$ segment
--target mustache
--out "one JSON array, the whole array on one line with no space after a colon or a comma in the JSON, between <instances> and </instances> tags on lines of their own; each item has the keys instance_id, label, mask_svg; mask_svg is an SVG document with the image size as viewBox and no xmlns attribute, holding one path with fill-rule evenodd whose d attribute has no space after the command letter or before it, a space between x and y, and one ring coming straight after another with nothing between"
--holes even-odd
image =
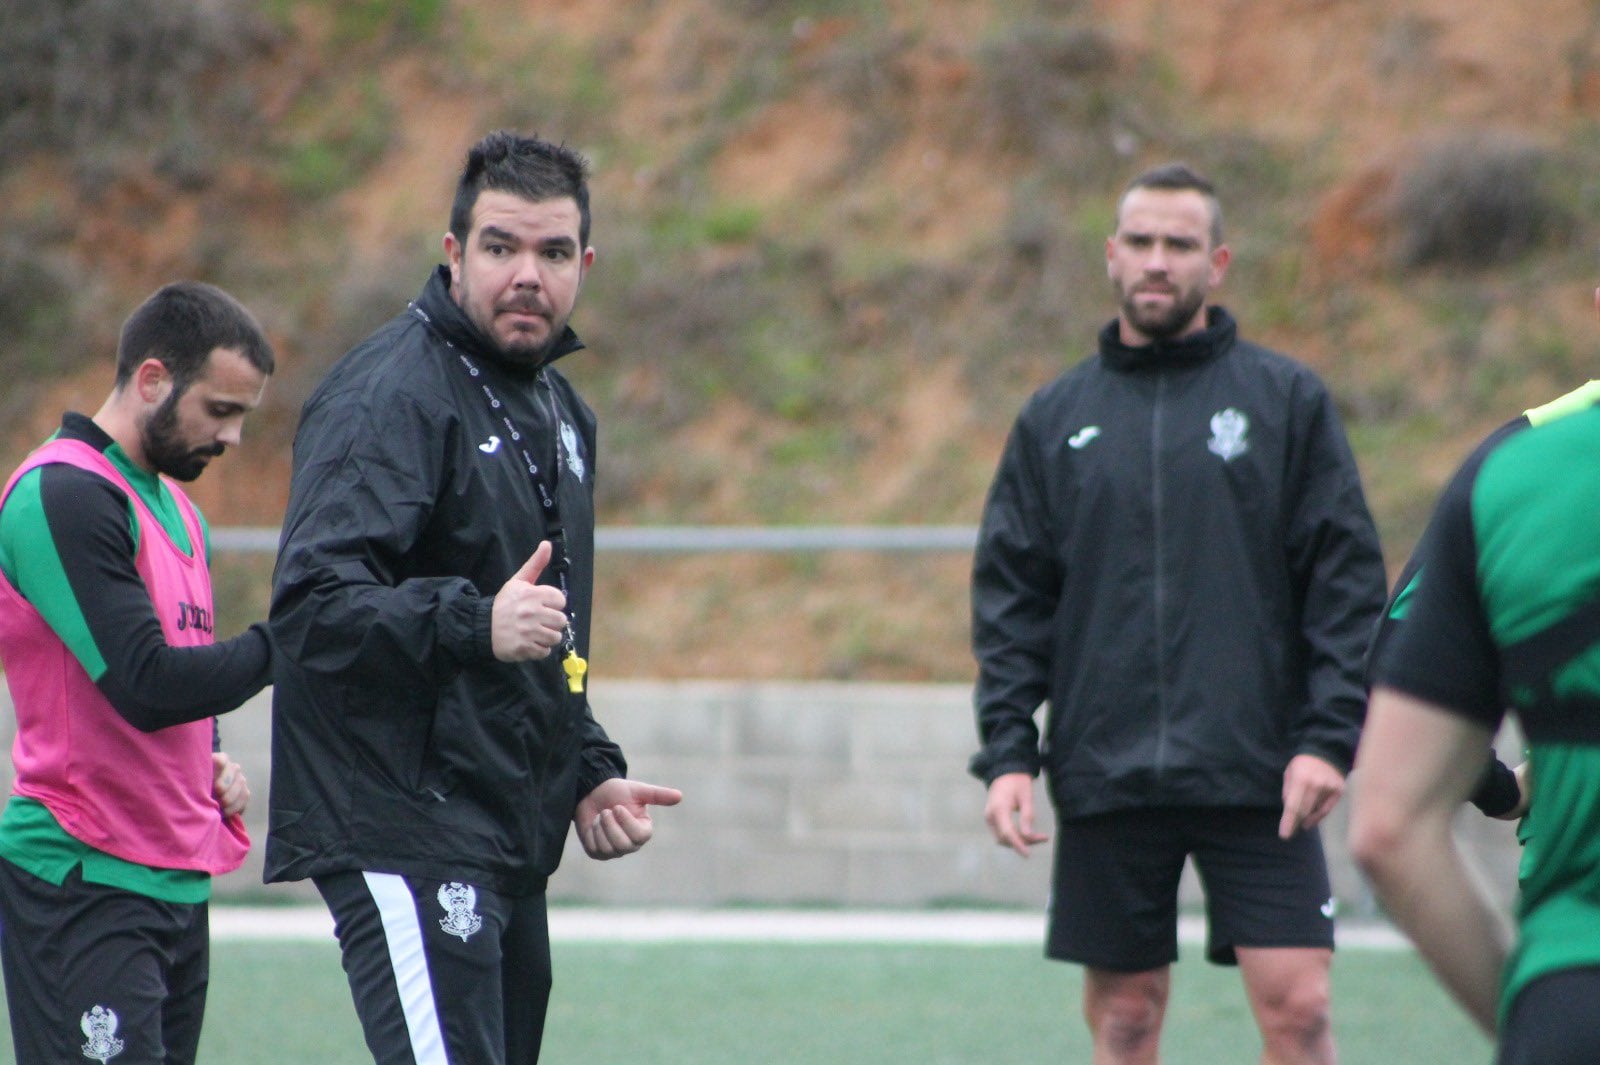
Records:
<instances>
[{"instance_id":1,"label":"mustache","mask_svg":"<svg viewBox=\"0 0 1600 1065\"><path fill-rule=\"evenodd\" d=\"M507 299L498 305L498 310L529 314L534 314L548 318L550 314L549 310L542 300L535 296Z\"/></svg>"}]
</instances>

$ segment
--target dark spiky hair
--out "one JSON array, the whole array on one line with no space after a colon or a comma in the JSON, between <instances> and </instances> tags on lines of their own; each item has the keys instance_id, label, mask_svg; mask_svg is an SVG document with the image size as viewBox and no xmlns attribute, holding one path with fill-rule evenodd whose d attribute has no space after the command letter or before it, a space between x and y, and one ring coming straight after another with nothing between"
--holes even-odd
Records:
<instances>
[{"instance_id":1,"label":"dark spiky hair","mask_svg":"<svg viewBox=\"0 0 1600 1065\"><path fill-rule=\"evenodd\" d=\"M588 247L590 224L588 179L590 171L588 159L573 149L533 136L526 136L502 129L488 134L470 148L458 182L448 227L458 242L465 244L471 230L473 210L480 194L486 189L509 193L537 203L569 196L576 201L580 215L579 247Z\"/></svg>"}]
</instances>

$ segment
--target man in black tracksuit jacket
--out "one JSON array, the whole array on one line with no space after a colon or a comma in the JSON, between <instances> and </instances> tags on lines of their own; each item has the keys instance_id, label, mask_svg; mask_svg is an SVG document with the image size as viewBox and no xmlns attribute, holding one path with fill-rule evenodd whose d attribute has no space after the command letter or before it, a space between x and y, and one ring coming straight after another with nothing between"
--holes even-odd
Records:
<instances>
[{"instance_id":1,"label":"man in black tracksuit jacket","mask_svg":"<svg viewBox=\"0 0 1600 1065\"><path fill-rule=\"evenodd\" d=\"M552 364L583 346L566 323L589 263L587 165L580 155L544 141L497 132L471 149L444 244L450 261L434 272L413 304L338 361L306 403L296 438L291 494L275 576L270 623L277 646L267 881L313 878L335 916L346 967L369 1047L378 1062L528 1063L537 1059L550 980L544 890L574 819L588 854L607 859L639 849L651 836L646 804L676 803L678 792L627 780L625 759L588 710L585 676L593 581L594 415Z\"/></svg>"},{"instance_id":2,"label":"man in black tracksuit jacket","mask_svg":"<svg viewBox=\"0 0 1600 1065\"><path fill-rule=\"evenodd\" d=\"M1326 389L1305 366L1239 338L1233 317L1207 300L1229 262L1212 187L1187 167L1171 166L1137 177L1124 195L1106 255L1122 313L1099 334L1099 353L1032 396L1014 425L986 503L973 576L974 648L980 669L975 695L981 745L970 769L990 787L986 816L998 842L1023 854L1046 838L1033 829L1032 778L1043 771L1058 817L1049 955L1086 965L1086 1009L1100 1061L1155 1060L1175 943L1176 890L1185 857L1193 856L1207 890L1211 958L1241 966L1270 1061L1331 1061L1327 992L1333 907L1316 824L1334 807L1353 759L1364 708L1362 653L1384 600L1386 576L1354 460ZM1042 736L1034 712L1049 706Z\"/></svg>"}]
</instances>

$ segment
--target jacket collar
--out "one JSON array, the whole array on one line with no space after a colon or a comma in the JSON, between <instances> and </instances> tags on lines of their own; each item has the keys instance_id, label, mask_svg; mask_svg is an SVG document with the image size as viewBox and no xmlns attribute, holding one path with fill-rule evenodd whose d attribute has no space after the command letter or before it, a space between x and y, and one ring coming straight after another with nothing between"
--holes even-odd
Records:
<instances>
[{"instance_id":1,"label":"jacket collar","mask_svg":"<svg viewBox=\"0 0 1600 1065\"><path fill-rule=\"evenodd\" d=\"M1230 348L1237 337L1237 325L1230 313L1220 306L1208 307L1206 329L1174 340L1163 340L1144 345L1131 346L1121 342L1118 319L1114 319L1101 330L1099 337L1099 352L1109 367L1123 371L1155 370L1196 366L1213 358Z\"/></svg>"},{"instance_id":2,"label":"jacket collar","mask_svg":"<svg viewBox=\"0 0 1600 1065\"><path fill-rule=\"evenodd\" d=\"M539 365L507 358L466 315L450 294L450 278L448 266L440 264L435 269L412 305L432 330L451 345L475 357L492 363L512 375L531 375L563 357L586 347L569 324L554 347Z\"/></svg>"}]
</instances>

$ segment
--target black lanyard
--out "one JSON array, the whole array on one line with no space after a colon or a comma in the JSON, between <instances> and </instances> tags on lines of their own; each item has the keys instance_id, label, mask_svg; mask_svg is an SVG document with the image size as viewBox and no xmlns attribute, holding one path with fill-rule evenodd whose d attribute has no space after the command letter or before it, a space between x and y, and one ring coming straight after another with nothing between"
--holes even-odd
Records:
<instances>
[{"instance_id":1,"label":"black lanyard","mask_svg":"<svg viewBox=\"0 0 1600 1065\"><path fill-rule=\"evenodd\" d=\"M531 441L521 432L481 371L471 358L446 340L446 344L455 351L460 364L484 397L492 415L498 418L506 429L508 442L516 451L533 484L546 518L547 533L553 548L553 567L560 589L566 599L562 662L570 693L582 694L588 662L577 652L569 581L570 561L559 509L559 484L564 465L561 455L560 428L562 423L553 390L541 379L540 384L549 395L552 418L552 443L553 465L548 485L541 472L539 464L530 449ZM408 308L425 322L429 320L426 314L414 304Z\"/></svg>"}]
</instances>

